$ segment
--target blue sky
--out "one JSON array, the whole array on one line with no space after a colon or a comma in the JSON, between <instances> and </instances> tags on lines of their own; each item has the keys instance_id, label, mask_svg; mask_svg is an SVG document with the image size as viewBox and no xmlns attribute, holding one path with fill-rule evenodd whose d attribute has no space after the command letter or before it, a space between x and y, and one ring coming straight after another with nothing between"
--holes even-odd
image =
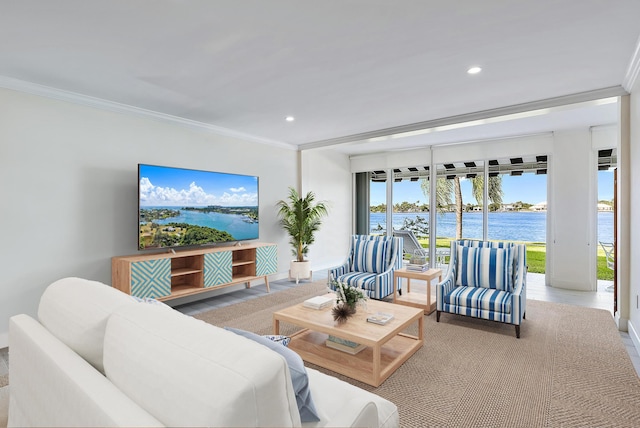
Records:
<instances>
[{"instance_id":1,"label":"blue sky","mask_svg":"<svg viewBox=\"0 0 640 428\"><path fill-rule=\"evenodd\" d=\"M250 176L193 170L145 165L140 165L139 185L141 206L205 206L210 205L233 206L258 206L258 177Z\"/></svg>"},{"instance_id":2,"label":"blue sky","mask_svg":"<svg viewBox=\"0 0 640 428\"><path fill-rule=\"evenodd\" d=\"M521 201L527 203L536 204L547 200L547 175L537 175L529 173L518 176L503 175L503 203L510 203ZM402 201L426 203L426 197L422 192L418 182L403 181L394 183L394 204ZM613 196L613 171L598 171L598 200L611 200ZM371 183L371 205L378 205L385 202L386 196L386 183ZM464 203L477 204L471 193L471 182L462 179L461 183Z\"/></svg>"}]
</instances>

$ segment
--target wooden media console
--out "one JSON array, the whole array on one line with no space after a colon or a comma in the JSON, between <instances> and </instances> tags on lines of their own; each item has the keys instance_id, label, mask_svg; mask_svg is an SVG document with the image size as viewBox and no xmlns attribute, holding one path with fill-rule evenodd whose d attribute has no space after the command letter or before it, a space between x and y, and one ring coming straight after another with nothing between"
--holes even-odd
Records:
<instances>
[{"instance_id":1,"label":"wooden media console","mask_svg":"<svg viewBox=\"0 0 640 428\"><path fill-rule=\"evenodd\" d=\"M172 252L112 257L112 286L128 294L142 298L154 298L158 300L168 300L243 283L249 287L252 280L263 279L269 292L268 276L277 272L277 245L269 243L247 243L239 246L198 249Z\"/></svg>"}]
</instances>

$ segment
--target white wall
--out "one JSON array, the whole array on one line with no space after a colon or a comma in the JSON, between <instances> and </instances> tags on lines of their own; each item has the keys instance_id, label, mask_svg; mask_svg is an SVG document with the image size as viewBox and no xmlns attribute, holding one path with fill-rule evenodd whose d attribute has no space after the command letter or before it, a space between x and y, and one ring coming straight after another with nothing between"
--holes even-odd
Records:
<instances>
[{"instance_id":1,"label":"white wall","mask_svg":"<svg viewBox=\"0 0 640 428\"><path fill-rule=\"evenodd\" d=\"M636 347L640 351L640 226L639 222L640 214L640 78L636 78L630 97L630 140L629 157L630 169L629 173L630 205L630 236L629 241L630 249L628 258L629 262L630 287L629 292L629 304L624 312L628 312L628 331Z\"/></svg>"},{"instance_id":2,"label":"white wall","mask_svg":"<svg viewBox=\"0 0 640 428\"><path fill-rule=\"evenodd\" d=\"M260 177L260 241L277 243L279 247L279 277L285 277L288 270L289 250L286 235L277 222L275 202L287 196L287 188L297 183L297 153L292 150L248 142L150 119L124 115L9 90L0 89L0 183L2 206L0 210L3 242L0 251L2 270L0 285L0 347L7 346L8 317L20 313L35 315L40 295L48 284L62 277L77 276L111 283L110 258L115 255L136 254L137 247L137 163L145 163L254 175Z\"/></svg>"},{"instance_id":3,"label":"white wall","mask_svg":"<svg viewBox=\"0 0 640 428\"><path fill-rule=\"evenodd\" d=\"M628 328L630 302L630 269L631 260L630 256L631 244L630 238L632 225L631 210L631 203L632 191L630 178L632 171L630 139L630 96L620 97L618 104L618 113L620 120L617 142L618 160L616 202L616 219L617 223L616 244L616 253L617 301L617 309L615 317L619 329L626 332Z\"/></svg>"},{"instance_id":4,"label":"white wall","mask_svg":"<svg viewBox=\"0 0 640 428\"><path fill-rule=\"evenodd\" d=\"M329 214L316 236L315 243L311 245L309 255L313 271L330 268L342 264L347 255L349 244L349 238L352 234L353 204L352 175L350 171L350 164L348 156L330 150L317 149L302 151L302 189L304 193L311 191L315 193L317 200L327 201L329 208ZM314 275L314 280L321 279Z\"/></svg>"},{"instance_id":5,"label":"white wall","mask_svg":"<svg viewBox=\"0 0 640 428\"><path fill-rule=\"evenodd\" d=\"M597 243L596 236L596 212L597 196L596 189L597 161L592 148L590 133L588 129L567 132L559 132L554 135L553 155L550 160L550 185L551 193L548 197L548 211L552 216L551 228L547 244L548 266L547 282L554 287L587 291L596 291L596 272L595 267Z\"/></svg>"}]
</instances>

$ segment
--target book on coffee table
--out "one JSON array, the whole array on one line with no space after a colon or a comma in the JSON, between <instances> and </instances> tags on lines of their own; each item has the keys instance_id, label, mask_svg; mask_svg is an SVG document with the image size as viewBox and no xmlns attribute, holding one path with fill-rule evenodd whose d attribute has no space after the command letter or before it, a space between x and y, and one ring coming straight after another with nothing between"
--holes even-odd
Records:
<instances>
[{"instance_id":1,"label":"book on coffee table","mask_svg":"<svg viewBox=\"0 0 640 428\"><path fill-rule=\"evenodd\" d=\"M330 348L334 349L354 355L366 348L366 345L355 343L355 342L343 339L330 335L329 334L329 338L325 341L325 345Z\"/></svg>"},{"instance_id":2,"label":"book on coffee table","mask_svg":"<svg viewBox=\"0 0 640 428\"><path fill-rule=\"evenodd\" d=\"M303 302L303 306L308 308L319 309L323 309L332 306L335 299L335 294L325 294L327 295L318 296L308 299Z\"/></svg>"},{"instance_id":3,"label":"book on coffee table","mask_svg":"<svg viewBox=\"0 0 640 428\"><path fill-rule=\"evenodd\" d=\"M367 318L367 322L375 323L376 324L384 325L394 318L393 314L389 313L378 312L376 313L368 316Z\"/></svg>"}]
</instances>

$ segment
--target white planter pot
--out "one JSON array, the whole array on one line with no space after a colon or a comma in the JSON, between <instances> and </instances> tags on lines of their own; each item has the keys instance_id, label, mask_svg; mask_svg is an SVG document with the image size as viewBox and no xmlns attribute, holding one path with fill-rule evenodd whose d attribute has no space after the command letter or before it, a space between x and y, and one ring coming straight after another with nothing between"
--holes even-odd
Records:
<instances>
[{"instance_id":1,"label":"white planter pot","mask_svg":"<svg viewBox=\"0 0 640 428\"><path fill-rule=\"evenodd\" d=\"M300 262L292 260L290 264L289 277L290 280L295 279L297 285L300 279L311 279L312 275L310 261L306 261Z\"/></svg>"}]
</instances>

